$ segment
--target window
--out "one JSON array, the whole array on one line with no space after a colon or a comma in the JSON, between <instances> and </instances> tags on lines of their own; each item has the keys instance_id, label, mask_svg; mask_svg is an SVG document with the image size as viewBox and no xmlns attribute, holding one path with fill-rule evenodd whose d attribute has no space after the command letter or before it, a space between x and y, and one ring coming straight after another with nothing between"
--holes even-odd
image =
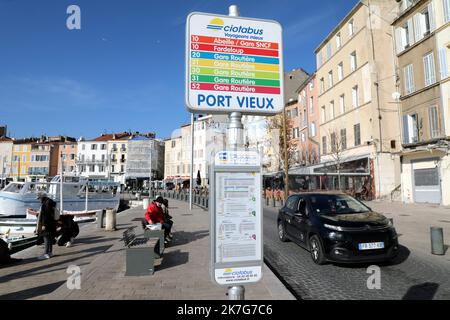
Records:
<instances>
[{"instance_id":1,"label":"window","mask_svg":"<svg viewBox=\"0 0 450 320\"><path fill-rule=\"evenodd\" d=\"M361 143L360 126L360 124L359 123L354 125L354 146L359 146Z\"/></svg>"},{"instance_id":2,"label":"window","mask_svg":"<svg viewBox=\"0 0 450 320\"><path fill-rule=\"evenodd\" d=\"M314 82L312 81L310 81L309 86L309 90L312 91L314 87Z\"/></svg>"},{"instance_id":3,"label":"window","mask_svg":"<svg viewBox=\"0 0 450 320\"><path fill-rule=\"evenodd\" d=\"M321 78L320 81L320 91L321 95L325 90L324 89L324 78Z\"/></svg>"},{"instance_id":4,"label":"window","mask_svg":"<svg viewBox=\"0 0 450 320\"><path fill-rule=\"evenodd\" d=\"M335 115L334 105L334 101L330 101L330 119L334 119Z\"/></svg>"},{"instance_id":5,"label":"window","mask_svg":"<svg viewBox=\"0 0 450 320\"><path fill-rule=\"evenodd\" d=\"M423 57L424 68L425 76L425 86L428 86L436 82L435 71L434 61L433 52L431 52Z\"/></svg>"},{"instance_id":6,"label":"window","mask_svg":"<svg viewBox=\"0 0 450 320\"><path fill-rule=\"evenodd\" d=\"M342 94L339 99L340 109L340 113L343 114L345 113L345 98L344 94Z\"/></svg>"},{"instance_id":7,"label":"window","mask_svg":"<svg viewBox=\"0 0 450 320\"><path fill-rule=\"evenodd\" d=\"M444 18L444 23L446 23L450 21L450 0L443 0Z\"/></svg>"},{"instance_id":8,"label":"window","mask_svg":"<svg viewBox=\"0 0 450 320\"><path fill-rule=\"evenodd\" d=\"M311 115L314 111L314 108L313 97L310 97L310 104L309 102L310 111Z\"/></svg>"},{"instance_id":9,"label":"window","mask_svg":"<svg viewBox=\"0 0 450 320\"><path fill-rule=\"evenodd\" d=\"M348 31L349 37L352 37L354 33L354 24L353 20L350 20L348 23Z\"/></svg>"},{"instance_id":10,"label":"window","mask_svg":"<svg viewBox=\"0 0 450 320\"><path fill-rule=\"evenodd\" d=\"M340 139L341 149L343 150L347 149L346 131L346 129L341 129L340 132Z\"/></svg>"},{"instance_id":11,"label":"window","mask_svg":"<svg viewBox=\"0 0 450 320\"><path fill-rule=\"evenodd\" d=\"M305 142L306 139L305 135L306 134L302 132L301 135L301 141L304 142Z\"/></svg>"},{"instance_id":12,"label":"window","mask_svg":"<svg viewBox=\"0 0 450 320\"><path fill-rule=\"evenodd\" d=\"M103 153L101 157L102 161L105 161L105 155Z\"/></svg>"},{"instance_id":13,"label":"window","mask_svg":"<svg viewBox=\"0 0 450 320\"><path fill-rule=\"evenodd\" d=\"M115 167L113 164L111 167L111 171L114 172L115 172Z\"/></svg>"},{"instance_id":14,"label":"window","mask_svg":"<svg viewBox=\"0 0 450 320\"><path fill-rule=\"evenodd\" d=\"M306 127L307 125L307 116L306 109L304 109L303 112L303 126Z\"/></svg>"},{"instance_id":15,"label":"window","mask_svg":"<svg viewBox=\"0 0 450 320\"><path fill-rule=\"evenodd\" d=\"M338 64L338 81L341 81L342 80L344 76L343 69L343 62L342 62Z\"/></svg>"},{"instance_id":16,"label":"window","mask_svg":"<svg viewBox=\"0 0 450 320\"><path fill-rule=\"evenodd\" d=\"M95 161L95 157L96 159L95 155L96 154L92 155L92 161Z\"/></svg>"},{"instance_id":17,"label":"window","mask_svg":"<svg viewBox=\"0 0 450 320\"><path fill-rule=\"evenodd\" d=\"M329 71L328 76L329 87L330 89L333 85L333 72L331 71Z\"/></svg>"},{"instance_id":18,"label":"window","mask_svg":"<svg viewBox=\"0 0 450 320\"><path fill-rule=\"evenodd\" d=\"M318 54L318 67L322 66L323 62L323 58L321 50Z\"/></svg>"},{"instance_id":19,"label":"window","mask_svg":"<svg viewBox=\"0 0 450 320\"><path fill-rule=\"evenodd\" d=\"M90 173L91 172L95 172L95 165L90 165L89 168Z\"/></svg>"},{"instance_id":20,"label":"window","mask_svg":"<svg viewBox=\"0 0 450 320\"><path fill-rule=\"evenodd\" d=\"M357 67L356 51L355 53L355 51L350 54L350 66L351 72L355 71Z\"/></svg>"},{"instance_id":21,"label":"window","mask_svg":"<svg viewBox=\"0 0 450 320\"><path fill-rule=\"evenodd\" d=\"M326 49L326 53L327 59L328 61L331 57L331 42L327 43Z\"/></svg>"},{"instance_id":22,"label":"window","mask_svg":"<svg viewBox=\"0 0 450 320\"><path fill-rule=\"evenodd\" d=\"M124 167L124 165L121 165L121 170L120 168L121 171L119 172L123 172L121 173L125 172Z\"/></svg>"},{"instance_id":23,"label":"window","mask_svg":"<svg viewBox=\"0 0 450 320\"><path fill-rule=\"evenodd\" d=\"M445 48L439 48L439 56L440 74L440 78L441 80L444 79L449 76L447 60L447 49Z\"/></svg>"},{"instance_id":24,"label":"window","mask_svg":"<svg viewBox=\"0 0 450 320\"><path fill-rule=\"evenodd\" d=\"M412 64L410 64L405 67L404 68L404 75L405 93L406 95L411 94L413 91L414 93L414 83L413 72L413 68Z\"/></svg>"},{"instance_id":25,"label":"window","mask_svg":"<svg viewBox=\"0 0 450 320\"><path fill-rule=\"evenodd\" d=\"M403 115L403 141L405 144L414 143L418 142L418 133L417 118L417 114L412 114L410 115Z\"/></svg>"},{"instance_id":26,"label":"window","mask_svg":"<svg viewBox=\"0 0 450 320\"><path fill-rule=\"evenodd\" d=\"M325 154L327 153L327 141L326 136L323 136L322 139L322 153Z\"/></svg>"},{"instance_id":27,"label":"window","mask_svg":"<svg viewBox=\"0 0 450 320\"><path fill-rule=\"evenodd\" d=\"M172 141L171 143L171 147L174 148L175 148L176 144L176 141Z\"/></svg>"},{"instance_id":28,"label":"window","mask_svg":"<svg viewBox=\"0 0 450 320\"><path fill-rule=\"evenodd\" d=\"M322 106L321 109L321 117L322 123L325 123L326 121L326 113L325 106Z\"/></svg>"},{"instance_id":29,"label":"window","mask_svg":"<svg viewBox=\"0 0 450 320\"><path fill-rule=\"evenodd\" d=\"M106 150L106 144L101 144L101 150Z\"/></svg>"},{"instance_id":30,"label":"window","mask_svg":"<svg viewBox=\"0 0 450 320\"><path fill-rule=\"evenodd\" d=\"M337 151L336 138L336 133L332 132L330 138L331 152L335 152Z\"/></svg>"},{"instance_id":31,"label":"window","mask_svg":"<svg viewBox=\"0 0 450 320\"><path fill-rule=\"evenodd\" d=\"M291 110L291 117L297 117L298 115L298 110L299 109L295 108Z\"/></svg>"},{"instance_id":32,"label":"window","mask_svg":"<svg viewBox=\"0 0 450 320\"><path fill-rule=\"evenodd\" d=\"M115 144L113 144L112 151L117 151L117 145Z\"/></svg>"},{"instance_id":33,"label":"window","mask_svg":"<svg viewBox=\"0 0 450 320\"><path fill-rule=\"evenodd\" d=\"M299 137L299 129L298 127L296 128L291 129L293 130L293 138L295 139Z\"/></svg>"},{"instance_id":34,"label":"window","mask_svg":"<svg viewBox=\"0 0 450 320\"><path fill-rule=\"evenodd\" d=\"M310 135L311 137L315 137L316 135L316 126L315 122L311 122L310 127Z\"/></svg>"},{"instance_id":35,"label":"window","mask_svg":"<svg viewBox=\"0 0 450 320\"><path fill-rule=\"evenodd\" d=\"M338 50L341 46L341 36L339 32L336 36L336 47Z\"/></svg>"},{"instance_id":36,"label":"window","mask_svg":"<svg viewBox=\"0 0 450 320\"><path fill-rule=\"evenodd\" d=\"M438 115L437 106L431 106L428 111L429 115L430 135L431 138L435 138L439 137L440 133L439 126L439 122Z\"/></svg>"},{"instance_id":37,"label":"window","mask_svg":"<svg viewBox=\"0 0 450 320\"><path fill-rule=\"evenodd\" d=\"M92 144L91 146L91 150L97 150L97 144Z\"/></svg>"},{"instance_id":38,"label":"window","mask_svg":"<svg viewBox=\"0 0 450 320\"><path fill-rule=\"evenodd\" d=\"M22 162L26 162L26 157L24 154L22 157Z\"/></svg>"},{"instance_id":39,"label":"window","mask_svg":"<svg viewBox=\"0 0 450 320\"><path fill-rule=\"evenodd\" d=\"M358 86L354 86L352 89L352 106L353 108L357 108L359 106L358 101L359 103L358 99L359 101L358 94Z\"/></svg>"}]
</instances>

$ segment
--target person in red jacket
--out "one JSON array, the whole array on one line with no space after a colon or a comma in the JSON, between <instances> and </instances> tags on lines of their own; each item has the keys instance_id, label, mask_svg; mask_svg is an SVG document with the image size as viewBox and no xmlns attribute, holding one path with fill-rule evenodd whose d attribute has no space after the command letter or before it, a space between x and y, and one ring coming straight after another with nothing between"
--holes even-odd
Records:
<instances>
[{"instance_id":1,"label":"person in red jacket","mask_svg":"<svg viewBox=\"0 0 450 320\"><path fill-rule=\"evenodd\" d=\"M148 223L150 224L154 224L159 223L161 224L165 234L166 242L168 242L168 236L170 233L171 229L171 225L165 221L163 207L162 209L163 203L164 201L162 197L158 195L152 203L150 203L145 214L145 218Z\"/></svg>"}]
</instances>

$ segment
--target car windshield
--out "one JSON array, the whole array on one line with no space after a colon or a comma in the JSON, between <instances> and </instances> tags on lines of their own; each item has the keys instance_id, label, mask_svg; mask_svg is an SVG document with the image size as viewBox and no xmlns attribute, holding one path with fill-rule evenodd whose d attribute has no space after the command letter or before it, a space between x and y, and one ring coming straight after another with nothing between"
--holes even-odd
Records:
<instances>
[{"instance_id":1,"label":"car windshield","mask_svg":"<svg viewBox=\"0 0 450 320\"><path fill-rule=\"evenodd\" d=\"M368 212L371 210L359 201L350 196L346 195L332 195L324 194L322 195L314 195L310 196L311 207L313 211L319 214L338 214L361 213Z\"/></svg>"}]
</instances>

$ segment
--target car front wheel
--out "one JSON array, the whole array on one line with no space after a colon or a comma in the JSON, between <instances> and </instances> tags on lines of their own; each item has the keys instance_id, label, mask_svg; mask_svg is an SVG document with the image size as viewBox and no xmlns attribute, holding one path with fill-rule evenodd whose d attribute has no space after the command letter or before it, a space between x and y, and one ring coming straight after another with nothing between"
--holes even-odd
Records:
<instances>
[{"instance_id":1,"label":"car front wheel","mask_svg":"<svg viewBox=\"0 0 450 320\"><path fill-rule=\"evenodd\" d=\"M288 240L286 236L286 235L283 224L280 220L278 223L278 234L280 241L285 242L289 241Z\"/></svg>"},{"instance_id":2,"label":"car front wheel","mask_svg":"<svg viewBox=\"0 0 450 320\"><path fill-rule=\"evenodd\" d=\"M310 239L310 249L311 257L314 263L321 265L325 263L324 251L323 248L322 243L320 239L317 235L313 235Z\"/></svg>"}]
</instances>

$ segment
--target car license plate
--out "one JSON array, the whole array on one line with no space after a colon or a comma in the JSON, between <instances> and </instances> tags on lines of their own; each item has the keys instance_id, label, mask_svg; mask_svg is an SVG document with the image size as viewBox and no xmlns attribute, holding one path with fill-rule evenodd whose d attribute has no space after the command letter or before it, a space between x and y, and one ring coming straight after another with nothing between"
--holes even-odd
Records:
<instances>
[{"instance_id":1,"label":"car license plate","mask_svg":"<svg viewBox=\"0 0 450 320\"><path fill-rule=\"evenodd\" d=\"M358 244L359 250L366 250L379 249L383 249L384 247L384 242L375 242L373 243L360 243Z\"/></svg>"}]
</instances>

